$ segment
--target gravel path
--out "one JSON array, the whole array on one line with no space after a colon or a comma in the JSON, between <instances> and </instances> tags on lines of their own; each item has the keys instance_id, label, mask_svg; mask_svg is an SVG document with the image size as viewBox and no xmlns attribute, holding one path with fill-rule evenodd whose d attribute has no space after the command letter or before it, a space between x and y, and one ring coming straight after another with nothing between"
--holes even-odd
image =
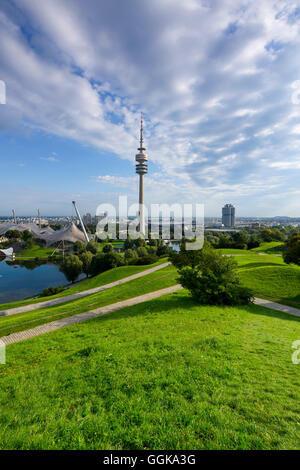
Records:
<instances>
[{"instance_id":1,"label":"gravel path","mask_svg":"<svg viewBox=\"0 0 300 470\"><path fill-rule=\"evenodd\" d=\"M170 265L170 261L157 266L127 277L111 283L84 291L62 297L50 300L13 308L0 311L0 317L4 316L8 316L35 310L64 303L69 301L74 300L96 293L100 292L119 285L132 280L139 278L152 273L156 271L164 268Z\"/></svg>"}]
</instances>

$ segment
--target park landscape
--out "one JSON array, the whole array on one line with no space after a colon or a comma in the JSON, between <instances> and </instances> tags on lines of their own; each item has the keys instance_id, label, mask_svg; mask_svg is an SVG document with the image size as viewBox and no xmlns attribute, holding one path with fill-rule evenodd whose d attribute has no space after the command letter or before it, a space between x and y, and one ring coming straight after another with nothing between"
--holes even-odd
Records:
<instances>
[{"instance_id":1,"label":"park landscape","mask_svg":"<svg viewBox=\"0 0 300 470\"><path fill-rule=\"evenodd\" d=\"M182 289L89 320L7 346L7 365L0 369L1 385L1 417L0 446L7 449L268 449L295 449L299 447L299 366L292 363L292 343L300 339L299 317L251 303L246 305L200 305L187 289ZM143 266L126 265L113 268L89 278L55 295L2 305L0 311L7 312L43 301L58 299L61 303L0 317L0 336L8 339L11 335L130 299L178 285L178 272L176 267L168 262L168 257L162 256L156 263ZM300 267L294 263L286 265L282 256L283 241L271 241L249 250L232 248L212 249L226 259L234 260L241 285L251 289L255 298L267 299L300 310ZM84 295L85 291L133 276L139 273L144 275L99 292ZM82 292L82 298L68 300L68 296Z\"/></svg>"}]
</instances>

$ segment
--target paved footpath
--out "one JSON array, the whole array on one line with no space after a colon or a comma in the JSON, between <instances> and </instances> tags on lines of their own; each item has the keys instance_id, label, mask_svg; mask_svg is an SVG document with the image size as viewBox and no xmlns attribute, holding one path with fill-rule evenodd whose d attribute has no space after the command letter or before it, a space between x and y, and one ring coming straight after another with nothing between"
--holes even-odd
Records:
<instances>
[{"instance_id":1,"label":"paved footpath","mask_svg":"<svg viewBox=\"0 0 300 470\"><path fill-rule=\"evenodd\" d=\"M284 305L278 303L263 299L257 298L255 298L254 303L257 305L267 308L275 310L294 316L300 317L300 310L296 308Z\"/></svg>"},{"instance_id":2,"label":"paved footpath","mask_svg":"<svg viewBox=\"0 0 300 470\"><path fill-rule=\"evenodd\" d=\"M19 332L0 338L3 343L7 345L20 342L24 340L36 337L43 334L52 332L61 328L84 322L84 321L96 318L115 311L160 297L161 296L178 291L182 289L182 285L176 285L171 287L156 291L123 301L109 305L90 311L48 323L28 330Z\"/></svg>"},{"instance_id":3,"label":"paved footpath","mask_svg":"<svg viewBox=\"0 0 300 470\"><path fill-rule=\"evenodd\" d=\"M63 303L81 298L92 294L100 292L119 285L138 278L142 277L164 268L170 265L170 262L166 262L155 267L145 270L141 272L113 282L105 285L87 290L73 294L46 301L36 303L23 306L0 311L0 317L13 315L43 308L56 305Z\"/></svg>"}]
</instances>

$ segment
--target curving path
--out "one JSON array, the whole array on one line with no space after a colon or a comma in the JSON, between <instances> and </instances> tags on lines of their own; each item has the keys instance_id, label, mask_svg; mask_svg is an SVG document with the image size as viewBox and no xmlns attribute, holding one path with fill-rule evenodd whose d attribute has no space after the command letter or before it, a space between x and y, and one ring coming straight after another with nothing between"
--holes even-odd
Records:
<instances>
[{"instance_id":1,"label":"curving path","mask_svg":"<svg viewBox=\"0 0 300 470\"><path fill-rule=\"evenodd\" d=\"M99 287L94 288L84 291L58 298L50 300L13 308L0 311L0 317L13 315L15 314L22 313L39 309L60 304L63 303L74 300L96 293L100 292L119 285L127 282L147 275L164 268L170 265L170 262L167 262L154 267L141 272Z\"/></svg>"}]
</instances>

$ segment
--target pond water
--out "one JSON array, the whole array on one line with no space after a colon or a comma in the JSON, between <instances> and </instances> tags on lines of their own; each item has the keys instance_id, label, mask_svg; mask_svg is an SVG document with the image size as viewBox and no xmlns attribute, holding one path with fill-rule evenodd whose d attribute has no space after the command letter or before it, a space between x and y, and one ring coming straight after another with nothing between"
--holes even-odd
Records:
<instances>
[{"instance_id":1,"label":"pond water","mask_svg":"<svg viewBox=\"0 0 300 470\"><path fill-rule=\"evenodd\" d=\"M17 301L37 294L43 291L45 288L61 286L68 284L68 282L64 274L59 270L59 266L54 264L49 264L37 265L34 261L22 262L11 262L6 259L0 261L0 304L3 303ZM79 277L85 277L83 275Z\"/></svg>"}]
</instances>

